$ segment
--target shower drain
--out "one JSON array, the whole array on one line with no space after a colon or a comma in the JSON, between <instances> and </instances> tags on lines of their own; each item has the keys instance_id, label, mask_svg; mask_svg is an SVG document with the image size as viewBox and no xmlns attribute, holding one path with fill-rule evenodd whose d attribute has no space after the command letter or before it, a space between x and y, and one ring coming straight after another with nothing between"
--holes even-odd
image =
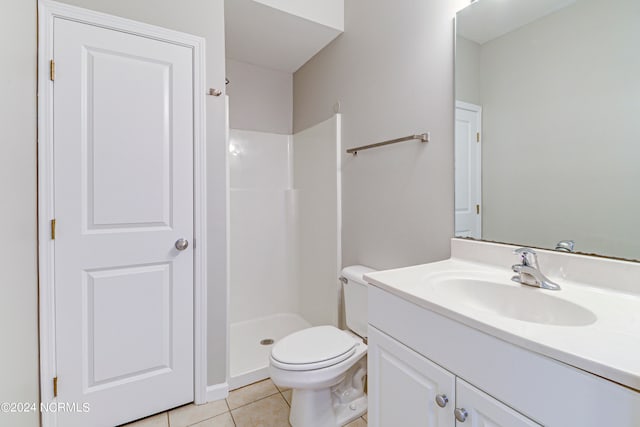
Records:
<instances>
[{"instance_id":1,"label":"shower drain","mask_svg":"<svg viewBox=\"0 0 640 427\"><path fill-rule=\"evenodd\" d=\"M260 344L265 346L270 345L272 345L274 342L274 340L270 338L265 338L267 339L262 339L260 342Z\"/></svg>"}]
</instances>

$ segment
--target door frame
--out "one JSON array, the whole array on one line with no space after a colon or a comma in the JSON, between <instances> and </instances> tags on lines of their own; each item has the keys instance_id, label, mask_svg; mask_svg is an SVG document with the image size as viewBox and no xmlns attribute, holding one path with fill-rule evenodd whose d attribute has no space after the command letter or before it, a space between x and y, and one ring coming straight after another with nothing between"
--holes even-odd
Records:
<instances>
[{"instance_id":1,"label":"door frame","mask_svg":"<svg viewBox=\"0 0 640 427\"><path fill-rule=\"evenodd\" d=\"M39 294L40 391L40 399L43 404L54 402L53 379L56 375L55 337L54 258L55 254L51 231L51 219L55 218L54 204L53 143L53 84L49 74L50 60L53 56L53 22L56 17L166 42L190 48L193 54L193 121L194 152L193 156L194 176L194 323L194 399L197 404L206 403L207 375L207 283L206 258L207 254L206 231L206 131L205 108L205 38L69 5L50 0L38 0L38 167L38 270ZM41 412L42 427L48 427L57 425L55 413Z\"/></svg>"},{"instance_id":2,"label":"door frame","mask_svg":"<svg viewBox=\"0 0 640 427\"><path fill-rule=\"evenodd\" d=\"M484 206L483 207L482 180L482 145L483 141L482 124L482 106L466 102L455 100L455 106L454 121L457 120L457 110L460 109L469 111L475 113L477 118L477 131L480 136L477 145L477 152L475 185L476 193L478 197L477 203L481 206L476 218L477 229L482 236L482 222ZM454 226L454 235L455 233L455 224ZM455 213L455 205L454 207L454 215Z\"/></svg>"}]
</instances>

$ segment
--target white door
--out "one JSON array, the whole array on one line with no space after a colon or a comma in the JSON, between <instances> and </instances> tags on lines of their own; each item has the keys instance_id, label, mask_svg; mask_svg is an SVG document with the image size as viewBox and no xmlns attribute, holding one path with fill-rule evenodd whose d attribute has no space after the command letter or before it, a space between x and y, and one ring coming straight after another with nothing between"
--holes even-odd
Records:
<instances>
[{"instance_id":1,"label":"white door","mask_svg":"<svg viewBox=\"0 0 640 427\"><path fill-rule=\"evenodd\" d=\"M457 101L455 117L455 237L471 237L480 239L482 218L481 205L482 192L481 179L481 107L474 105Z\"/></svg>"},{"instance_id":2,"label":"white door","mask_svg":"<svg viewBox=\"0 0 640 427\"><path fill-rule=\"evenodd\" d=\"M464 414L461 418L465 421L456 421L456 426L463 427L469 426L472 427L541 427L541 425L524 416L468 383L458 378L456 380L457 405L459 409Z\"/></svg>"},{"instance_id":3,"label":"white door","mask_svg":"<svg viewBox=\"0 0 640 427\"><path fill-rule=\"evenodd\" d=\"M179 252L173 244L179 239L193 240L193 63L191 48L55 17L54 26L54 56L56 67L53 95L54 133L54 204L56 221L55 256L56 371L58 379L58 402L88 403L88 413L58 411L58 425L64 427L112 426L193 401L193 245Z\"/></svg>"},{"instance_id":4,"label":"white door","mask_svg":"<svg viewBox=\"0 0 640 427\"><path fill-rule=\"evenodd\" d=\"M369 403L368 422L370 427L386 427L391 426L414 427L453 427L455 422L454 416L455 398L455 379L454 375L390 337L369 325L368 334L368 379L369 383L368 394ZM440 401L442 408L435 402L438 396Z\"/></svg>"}]
</instances>

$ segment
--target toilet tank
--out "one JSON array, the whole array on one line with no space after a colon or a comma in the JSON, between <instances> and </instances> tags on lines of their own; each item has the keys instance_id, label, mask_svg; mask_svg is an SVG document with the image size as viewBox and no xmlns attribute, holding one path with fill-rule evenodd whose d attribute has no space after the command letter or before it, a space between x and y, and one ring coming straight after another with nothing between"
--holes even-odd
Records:
<instances>
[{"instance_id":1,"label":"toilet tank","mask_svg":"<svg viewBox=\"0 0 640 427\"><path fill-rule=\"evenodd\" d=\"M352 331L362 337L367 337L368 310L367 287L367 283L363 278L364 274L376 271L374 269L361 265L347 266L342 271L342 275L344 294L344 299L347 327Z\"/></svg>"}]
</instances>

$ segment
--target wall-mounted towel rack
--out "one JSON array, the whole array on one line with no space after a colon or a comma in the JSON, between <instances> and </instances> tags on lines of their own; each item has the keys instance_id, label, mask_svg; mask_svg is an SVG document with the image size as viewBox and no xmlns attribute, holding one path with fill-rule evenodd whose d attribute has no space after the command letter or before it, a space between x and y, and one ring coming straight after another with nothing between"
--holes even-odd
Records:
<instances>
[{"instance_id":1,"label":"wall-mounted towel rack","mask_svg":"<svg viewBox=\"0 0 640 427\"><path fill-rule=\"evenodd\" d=\"M358 151L397 143L412 140L419 140L422 142L429 142L430 135L428 132L417 135L412 135L395 139L358 147L351 148L346 150L346 153L350 154L357 155Z\"/></svg>"}]
</instances>

